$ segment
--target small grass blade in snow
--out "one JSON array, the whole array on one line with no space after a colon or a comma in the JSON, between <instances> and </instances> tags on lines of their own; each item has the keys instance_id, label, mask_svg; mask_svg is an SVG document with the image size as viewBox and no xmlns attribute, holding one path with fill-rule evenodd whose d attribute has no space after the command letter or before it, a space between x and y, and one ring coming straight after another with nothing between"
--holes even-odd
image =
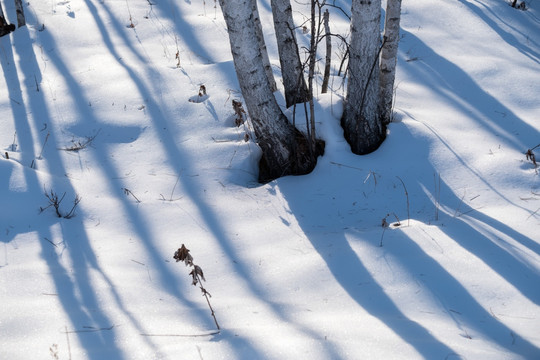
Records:
<instances>
[{"instance_id":1,"label":"small grass blade in snow","mask_svg":"<svg viewBox=\"0 0 540 360\"><path fill-rule=\"evenodd\" d=\"M183 243L182 246L175 252L173 258L177 261L175 262L183 261L186 266L194 268L189 274L192 278L192 285L196 286L198 285L206 300L210 310L213 318L218 330L220 330L220 327L218 323L216 318L215 313L209 301L210 293L206 290L202 284L201 280L206 281L202 270L199 266L193 263L193 257L189 254L190 250L186 248Z\"/></svg>"}]
</instances>

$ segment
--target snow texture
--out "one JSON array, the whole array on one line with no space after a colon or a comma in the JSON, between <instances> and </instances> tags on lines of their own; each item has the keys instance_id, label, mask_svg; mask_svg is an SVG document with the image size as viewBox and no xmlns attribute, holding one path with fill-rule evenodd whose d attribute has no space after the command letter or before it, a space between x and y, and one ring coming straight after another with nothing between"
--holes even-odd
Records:
<instances>
[{"instance_id":1,"label":"snow texture","mask_svg":"<svg viewBox=\"0 0 540 360\"><path fill-rule=\"evenodd\" d=\"M540 176L525 152L540 143L540 2L526 1L526 11L511 8L505 0L428 0L403 2L393 121L384 144L372 155L353 156L339 124L344 94L342 79L336 76L340 52L335 38L331 92L316 97L318 135L326 141L326 152L310 175L282 178L265 185L256 184L259 150L247 124L235 128L231 99L241 100L223 17L212 1L53 0L24 2L27 25L0 39L0 359L439 359L540 359ZM183 243L202 270L221 331L217 333L209 308L199 289L191 285L190 269L172 257ZM269 0L263 0L259 7L274 73L280 78ZM347 36L349 24L339 9L329 8L331 30ZM73 218L58 217L44 194L52 192L63 198L58 210L65 215L80 196ZM302 24L308 9L293 1L295 23ZM4 1L6 16L13 22L16 17L13 2ZM310 35L297 31L299 44L308 45ZM202 84L207 95L197 97ZM540 147L531 151L540 159ZM293 109L283 109L291 119Z\"/></svg>"}]
</instances>

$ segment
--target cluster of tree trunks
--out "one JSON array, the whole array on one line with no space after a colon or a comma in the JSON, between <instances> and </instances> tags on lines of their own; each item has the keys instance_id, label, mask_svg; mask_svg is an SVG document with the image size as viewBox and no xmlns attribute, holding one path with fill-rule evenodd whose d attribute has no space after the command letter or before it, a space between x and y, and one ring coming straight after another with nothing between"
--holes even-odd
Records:
<instances>
[{"instance_id":1,"label":"cluster of tree trunks","mask_svg":"<svg viewBox=\"0 0 540 360\"><path fill-rule=\"evenodd\" d=\"M294 127L283 113L274 96L264 65L260 44L260 38L256 37L256 24L254 20L254 0L241 0L235 1L219 0L228 29L233 59L239 83L244 99L258 142L263 154L259 165L259 182L266 182L285 175L309 173L314 168L314 163L311 158L309 149L306 149L307 140L304 135Z\"/></svg>"},{"instance_id":2,"label":"cluster of tree trunks","mask_svg":"<svg viewBox=\"0 0 540 360\"><path fill-rule=\"evenodd\" d=\"M276 88L258 18L257 0L219 0L227 26L234 63L244 100L262 151L259 181L266 182L282 176L309 173L315 166L317 156L323 153L324 144L314 140L314 128L307 138L291 124L280 109L273 94ZM366 154L376 150L385 139L387 124L391 121L394 83L399 34L401 0L387 0L385 28L382 40L379 32L381 16L381 0L352 0L351 13L351 36L348 48L349 59L348 66L349 80L341 123L352 151L357 154ZM301 61L296 40L290 0L271 0L272 8L286 102L287 107L310 100L313 96L304 78L304 68ZM312 0L312 43L310 51L310 60L314 60L318 39L314 39L315 18L314 7L322 4ZM328 25L328 11L325 11L324 23L327 40L327 59L330 54L330 33ZM325 79L325 91L328 84Z\"/></svg>"},{"instance_id":3,"label":"cluster of tree trunks","mask_svg":"<svg viewBox=\"0 0 540 360\"><path fill-rule=\"evenodd\" d=\"M308 136L297 130L284 115L273 94L277 89L267 52L257 6L257 0L219 0L228 29L230 44L238 80L262 155L259 166L259 182L265 182L287 175L299 175L311 172L316 165L317 157L324 152L324 143L316 139L314 127ZM351 13L351 36L348 48L349 57L348 68L349 80L341 123L352 151L357 154L365 154L376 150L384 140L386 133L386 125L391 121L394 82L398 41L401 0L387 0L384 36L382 42L379 33L381 13L381 0L352 0ZM272 8L286 102L286 107L312 100L312 86L307 86L297 44L290 0L271 0ZM314 63L316 48L315 18L314 11L316 0L312 0L312 39L309 60ZM8 23L0 4L0 37L15 30L15 25ZM331 43L328 22L328 10L324 14L327 60L326 74L328 72ZM14 0L18 27L25 26L25 20L22 0ZM329 85L325 79L324 90Z\"/></svg>"}]
</instances>

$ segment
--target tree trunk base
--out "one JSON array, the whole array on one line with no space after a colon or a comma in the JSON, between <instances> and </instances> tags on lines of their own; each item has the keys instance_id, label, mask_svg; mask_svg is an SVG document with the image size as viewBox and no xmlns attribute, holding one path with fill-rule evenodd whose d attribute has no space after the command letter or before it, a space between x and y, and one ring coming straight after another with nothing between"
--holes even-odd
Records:
<instances>
[{"instance_id":1,"label":"tree trunk base","mask_svg":"<svg viewBox=\"0 0 540 360\"><path fill-rule=\"evenodd\" d=\"M325 143L322 139L317 139L316 141L314 150L310 150L310 145L307 138L300 131L296 130L296 147L293 152L292 152L288 162L289 165L284 168L278 164L270 157L268 155L264 156L265 150L259 162L259 173L258 182L264 184L272 181L278 178L290 175L305 175L311 173L317 164L317 157L324 155Z\"/></svg>"},{"instance_id":2,"label":"tree trunk base","mask_svg":"<svg viewBox=\"0 0 540 360\"><path fill-rule=\"evenodd\" d=\"M16 28L14 24L6 24L8 25L0 26L0 37L1 37L10 33L14 31L15 31Z\"/></svg>"},{"instance_id":3,"label":"tree trunk base","mask_svg":"<svg viewBox=\"0 0 540 360\"><path fill-rule=\"evenodd\" d=\"M377 128L371 128L369 123L364 119L359 119L355 118L354 120L348 119L347 109L345 110L341 120L341 125L344 131L344 137L350 146L353 153L357 155L365 155L377 150L386 138L386 125L381 120L372 125Z\"/></svg>"}]
</instances>

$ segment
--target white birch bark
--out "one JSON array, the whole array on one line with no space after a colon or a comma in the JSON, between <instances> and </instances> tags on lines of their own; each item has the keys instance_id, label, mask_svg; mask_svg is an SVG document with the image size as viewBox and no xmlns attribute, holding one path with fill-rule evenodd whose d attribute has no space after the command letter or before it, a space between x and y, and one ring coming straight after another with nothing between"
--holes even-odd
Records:
<instances>
[{"instance_id":1,"label":"white birch bark","mask_svg":"<svg viewBox=\"0 0 540 360\"><path fill-rule=\"evenodd\" d=\"M386 124L390 123L392 115L392 107L394 95L394 85L396 70L399 36L401 8L401 4L402 0L388 0L387 3L384 32L384 44L381 51L380 62L380 99L381 117Z\"/></svg>"},{"instance_id":2,"label":"white birch bark","mask_svg":"<svg viewBox=\"0 0 540 360\"><path fill-rule=\"evenodd\" d=\"M378 62L380 43L380 30L381 0L352 0L351 19L351 33L349 63L349 76L347 94L344 106L344 111L341 122L344 129L344 134L351 147L352 152L358 154L367 154L377 149L385 138L385 127L381 120L379 113L379 77Z\"/></svg>"},{"instance_id":3,"label":"white birch bark","mask_svg":"<svg viewBox=\"0 0 540 360\"><path fill-rule=\"evenodd\" d=\"M255 26L251 0L219 0L228 29L232 55L238 79L246 107L254 128L258 143L263 153L259 166L259 181L264 182L289 174L308 173L315 166L305 162L299 161L299 152L296 146L299 134L282 112L270 88L263 64L261 52L255 33Z\"/></svg>"},{"instance_id":4,"label":"white birch bark","mask_svg":"<svg viewBox=\"0 0 540 360\"><path fill-rule=\"evenodd\" d=\"M294 31L294 25L290 0L271 0L271 4L273 16L275 33L277 42L286 102L286 106L289 107L297 103L305 102L309 99L309 95L306 83L303 74L303 70Z\"/></svg>"},{"instance_id":5,"label":"white birch bark","mask_svg":"<svg viewBox=\"0 0 540 360\"><path fill-rule=\"evenodd\" d=\"M266 46L259 14L257 4L257 0L252 0L253 13L255 26L255 32L259 45L260 51L261 49L262 60L266 75L268 78L269 85L272 92L277 91L277 85L273 73Z\"/></svg>"}]
</instances>

